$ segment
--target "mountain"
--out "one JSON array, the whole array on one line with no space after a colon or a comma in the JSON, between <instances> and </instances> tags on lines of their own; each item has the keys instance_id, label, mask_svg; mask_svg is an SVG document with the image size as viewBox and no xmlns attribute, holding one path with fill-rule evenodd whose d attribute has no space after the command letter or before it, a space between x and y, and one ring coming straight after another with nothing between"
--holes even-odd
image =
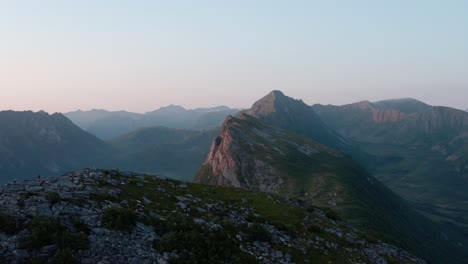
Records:
<instances>
[{"instance_id":1,"label":"mountain","mask_svg":"<svg viewBox=\"0 0 468 264\"><path fill-rule=\"evenodd\" d=\"M417 206L423 213L440 222L468 227L468 194L466 190L468 186L468 113L463 111L447 107L413 108L414 112L400 112L401 108L387 108L383 110L373 103L363 102L343 106L317 105L313 107L318 114L327 124L349 140L356 142L362 150L378 157L382 161L364 164L376 177L396 192Z\"/></svg>"},{"instance_id":2,"label":"mountain","mask_svg":"<svg viewBox=\"0 0 468 264\"><path fill-rule=\"evenodd\" d=\"M0 187L0 263L26 263L231 263L390 263L425 264L424 260L409 253L400 248L370 238L368 234L357 229L345 222L337 220L332 213L295 200L267 194L217 186L209 186L182 182L134 173L105 170L85 169L42 181L30 180Z\"/></svg>"},{"instance_id":3,"label":"mountain","mask_svg":"<svg viewBox=\"0 0 468 264\"><path fill-rule=\"evenodd\" d=\"M430 109L432 107L431 106L425 103L415 99L411 98L405 98L401 99L393 99L374 102L372 104L376 107L380 109L394 109L400 112L407 114L409 114L417 112L422 112Z\"/></svg>"},{"instance_id":4,"label":"mountain","mask_svg":"<svg viewBox=\"0 0 468 264\"><path fill-rule=\"evenodd\" d=\"M307 105L301 100L296 100L286 96L280 91L275 90L270 93L258 101L249 109L242 112L257 118L273 126L291 131L303 136L314 140L325 145L339 149L347 149L349 146L345 139L328 127L319 117L311 107Z\"/></svg>"},{"instance_id":5,"label":"mountain","mask_svg":"<svg viewBox=\"0 0 468 264\"><path fill-rule=\"evenodd\" d=\"M218 127L221 125L226 116L238 112L238 109L231 109L225 106L221 106L210 108L200 108L189 110L177 105L170 105L156 110L142 114L119 111L113 112L102 110L78 111L64 114L83 129L91 133L104 140L110 140L126 134L140 128L146 127L163 126L173 128L190 129L201 130Z\"/></svg>"},{"instance_id":6,"label":"mountain","mask_svg":"<svg viewBox=\"0 0 468 264\"><path fill-rule=\"evenodd\" d=\"M74 124L62 114L57 114L50 115L44 112L39 112L35 113L30 111L23 112L5 111L0 111L0 182L3 183L16 179L37 177L36 175L48 176L85 166L92 166L99 165L109 151L106 144L92 135L82 130Z\"/></svg>"},{"instance_id":7,"label":"mountain","mask_svg":"<svg viewBox=\"0 0 468 264\"><path fill-rule=\"evenodd\" d=\"M450 238L445 237L438 226L415 212L402 200L378 181L347 155L291 132L274 127L243 112L238 118L228 117L214 142L204 164L196 176L196 181L204 184L232 186L250 190L255 190L301 198L318 206L332 207L345 219L371 232L375 235L409 249L417 254L426 256L433 263L463 263L462 249L455 249L459 234L449 234ZM449 243L444 239L453 239ZM439 248L434 252L433 247Z\"/></svg>"},{"instance_id":8,"label":"mountain","mask_svg":"<svg viewBox=\"0 0 468 264\"><path fill-rule=\"evenodd\" d=\"M118 167L122 169L143 172L162 174L171 178L189 181L193 180L193 175L195 175L207 154L211 143L216 136L218 129L212 129L201 131L160 127L153 127L149 128L142 128L128 134L112 140L108 142L115 150L113 157L112 164L108 164L108 167Z\"/></svg>"},{"instance_id":9,"label":"mountain","mask_svg":"<svg viewBox=\"0 0 468 264\"><path fill-rule=\"evenodd\" d=\"M93 109L88 111L84 111L78 110L79 111L70 112L63 114L71 120L78 126L84 129L89 127L95 122L104 118L113 117L118 117L132 119L139 119L140 114L123 111L109 111L101 109Z\"/></svg>"}]
</instances>

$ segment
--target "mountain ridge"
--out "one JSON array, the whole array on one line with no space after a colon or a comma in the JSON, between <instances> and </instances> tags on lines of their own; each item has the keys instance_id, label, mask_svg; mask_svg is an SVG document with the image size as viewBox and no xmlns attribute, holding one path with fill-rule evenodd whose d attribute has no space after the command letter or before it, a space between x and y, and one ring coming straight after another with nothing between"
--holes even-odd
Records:
<instances>
[{"instance_id":1,"label":"mountain ridge","mask_svg":"<svg viewBox=\"0 0 468 264\"><path fill-rule=\"evenodd\" d=\"M238 112L238 109L232 109L225 106L219 106L211 108L206 108L186 109L181 106L175 105L169 105L156 110L147 112L142 114L123 111L86 111L65 113L65 115L83 129L95 135L104 140L110 140L126 134L143 127L165 126L172 128L180 128L198 130L202 130L217 127L221 125L226 116Z\"/></svg>"},{"instance_id":2,"label":"mountain ridge","mask_svg":"<svg viewBox=\"0 0 468 264\"><path fill-rule=\"evenodd\" d=\"M433 261L440 262L454 251L455 247L446 245L437 226L416 213L397 196L368 174L347 155L293 133L274 127L244 113L237 118L233 117L227 118L218 136L213 142L206 160L196 177L198 183L233 186L251 190L258 190L270 193L289 195L310 201L319 206L330 206L351 222L380 234L394 242L404 245L421 254L431 254L431 243L437 243L441 246L444 257L432 255Z\"/></svg>"}]
</instances>

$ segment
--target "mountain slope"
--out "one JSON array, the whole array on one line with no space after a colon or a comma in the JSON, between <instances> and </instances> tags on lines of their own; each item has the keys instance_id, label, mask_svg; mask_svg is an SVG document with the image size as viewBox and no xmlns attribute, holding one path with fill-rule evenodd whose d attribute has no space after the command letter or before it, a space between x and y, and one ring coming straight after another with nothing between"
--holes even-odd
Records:
<instances>
[{"instance_id":1,"label":"mountain slope","mask_svg":"<svg viewBox=\"0 0 468 264\"><path fill-rule=\"evenodd\" d=\"M34 177L39 174L47 176L86 166L91 166L98 165L105 157L109 150L106 144L95 137L82 130L61 114L56 114L50 115L44 112L32 113L34 112L28 112L1 111L0 116L0 181L3 183L17 178L30 177Z\"/></svg>"},{"instance_id":2,"label":"mountain slope","mask_svg":"<svg viewBox=\"0 0 468 264\"><path fill-rule=\"evenodd\" d=\"M395 109L388 109L396 114L399 118L380 123L373 118L372 111L379 111L372 105L368 108L360 107L362 103L341 106L314 106L315 110L328 125L350 140L356 141L362 150L379 157L384 162L378 163L367 163L366 166L373 174L399 194L419 207L421 211L438 221L457 224L468 228L468 194L466 190L468 186L468 113L459 110L446 107L432 107L424 111L407 114L402 113Z\"/></svg>"},{"instance_id":3,"label":"mountain slope","mask_svg":"<svg viewBox=\"0 0 468 264\"><path fill-rule=\"evenodd\" d=\"M182 180L191 181L202 163L208 152L211 143L216 136L218 130L214 129L199 131L161 127L153 127L149 128L143 128L108 142L116 150L113 156L113 162L107 167L118 167L122 169L142 172L162 174L169 177Z\"/></svg>"},{"instance_id":4,"label":"mountain slope","mask_svg":"<svg viewBox=\"0 0 468 264\"><path fill-rule=\"evenodd\" d=\"M228 117L225 122L221 131L213 143L208 157L196 177L197 182L216 185L224 185L289 195L299 197L320 206L331 206L348 220L407 248L424 255L434 262L442 263L447 260L462 263L459 253L454 247L442 239L442 235L438 227L413 211L398 197L367 173L349 157L335 150L287 131L276 128L246 114L241 114L240 118ZM440 248L436 253L432 251L433 246Z\"/></svg>"}]
</instances>

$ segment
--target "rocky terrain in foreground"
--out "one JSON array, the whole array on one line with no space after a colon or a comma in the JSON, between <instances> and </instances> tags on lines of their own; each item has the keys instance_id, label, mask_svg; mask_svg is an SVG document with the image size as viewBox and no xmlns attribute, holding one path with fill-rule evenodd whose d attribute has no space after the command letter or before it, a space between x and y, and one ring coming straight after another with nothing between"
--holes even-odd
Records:
<instances>
[{"instance_id":1,"label":"rocky terrain in foreground","mask_svg":"<svg viewBox=\"0 0 468 264\"><path fill-rule=\"evenodd\" d=\"M422 260L397 247L381 242L343 222L329 209L312 207L300 200L257 192L251 192L234 188L181 182L145 175L115 171L84 169L57 178L29 180L8 184L0 188L0 263L213 263L426 263Z\"/></svg>"}]
</instances>

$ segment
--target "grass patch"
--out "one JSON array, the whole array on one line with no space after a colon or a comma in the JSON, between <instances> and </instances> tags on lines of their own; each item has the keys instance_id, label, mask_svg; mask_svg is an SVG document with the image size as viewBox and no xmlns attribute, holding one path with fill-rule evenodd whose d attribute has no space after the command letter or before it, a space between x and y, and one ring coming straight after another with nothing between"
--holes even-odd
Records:
<instances>
[{"instance_id":1,"label":"grass patch","mask_svg":"<svg viewBox=\"0 0 468 264\"><path fill-rule=\"evenodd\" d=\"M46 196L46 200L50 201L49 202L52 206L60 202L61 200L60 194L56 192L47 192L45 198Z\"/></svg>"},{"instance_id":2,"label":"grass patch","mask_svg":"<svg viewBox=\"0 0 468 264\"><path fill-rule=\"evenodd\" d=\"M28 223L27 227L29 234L20 240L19 245L20 248L31 250L32 249L38 249L48 245L56 244L60 249L64 249L68 248L72 250L77 249L87 249L89 245L89 241L85 233L73 233L68 231L61 225L59 220L55 218L41 216L37 216Z\"/></svg>"},{"instance_id":3,"label":"grass patch","mask_svg":"<svg viewBox=\"0 0 468 264\"><path fill-rule=\"evenodd\" d=\"M154 248L161 252L171 252L175 251L179 253L179 257L171 259L170 263L205 263L209 264L222 263L257 263L255 257L241 251L236 241L231 238L226 230L211 230L202 226L194 224L191 218L187 218L179 216L173 216L165 222L164 226L158 226L164 228L165 232L161 239L155 243Z\"/></svg>"},{"instance_id":4,"label":"grass patch","mask_svg":"<svg viewBox=\"0 0 468 264\"><path fill-rule=\"evenodd\" d=\"M133 210L124 208L110 208L105 211L102 220L102 225L107 228L122 231L126 231L131 232L136 223L137 219L138 219L137 215Z\"/></svg>"},{"instance_id":5,"label":"grass patch","mask_svg":"<svg viewBox=\"0 0 468 264\"><path fill-rule=\"evenodd\" d=\"M23 224L22 222L18 221L19 220L14 217L9 215L7 215L0 213L0 232L8 235L12 235L16 234L20 231L22 230Z\"/></svg>"}]
</instances>

